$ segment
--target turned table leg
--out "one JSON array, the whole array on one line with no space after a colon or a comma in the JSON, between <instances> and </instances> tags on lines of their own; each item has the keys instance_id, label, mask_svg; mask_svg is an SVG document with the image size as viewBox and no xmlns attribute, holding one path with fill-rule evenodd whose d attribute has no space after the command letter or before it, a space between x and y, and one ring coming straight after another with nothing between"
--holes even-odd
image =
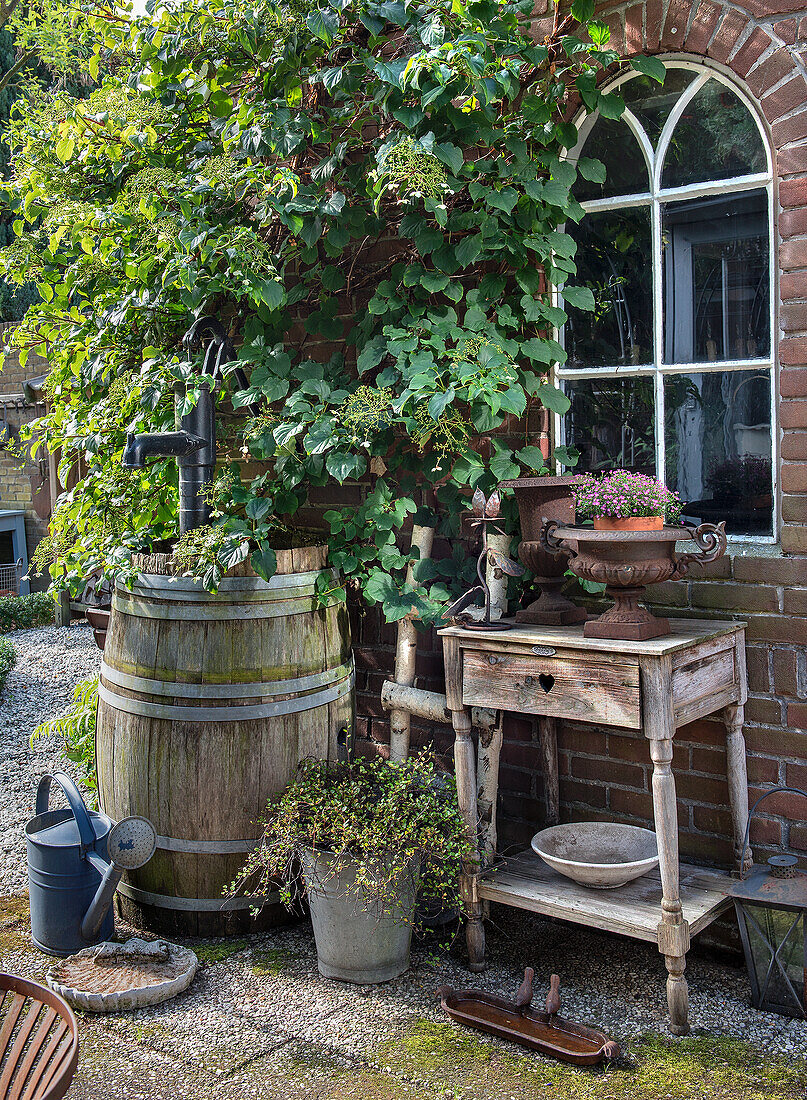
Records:
<instances>
[{"instance_id":1,"label":"turned table leg","mask_svg":"<svg viewBox=\"0 0 807 1100\"><path fill-rule=\"evenodd\" d=\"M467 709L452 711L452 722L455 733L454 756L459 806L465 822L469 853L464 869L462 890L466 911L466 935L469 957L469 968L474 972L481 972L485 966L485 938L483 920L483 906L478 894L478 882L480 870L475 754L471 731L471 718Z\"/></svg>"},{"instance_id":2,"label":"turned table leg","mask_svg":"<svg viewBox=\"0 0 807 1100\"><path fill-rule=\"evenodd\" d=\"M690 943L689 926L684 916L680 897L678 827L675 782L672 770L675 717L673 705L671 659L667 656L640 660L643 707L642 718L645 736L649 739L650 754L653 765L652 789L662 891L661 920L656 928L659 951L664 955L667 972L667 999L672 1034L684 1035L689 1033L688 1013L689 1001L688 986L685 976L686 956Z\"/></svg>"},{"instance_id":3,"label":"turned table leg","mask_svg":"<svg viewBox=\"0 0 807 1100\"><path fill-rule=\"evenodd\" d=\"M678 1036L689 1033L688 1014L689 999L687 982L684 975L689 944L689 926L683 915L679 890L678 828L675 783L671 768L673 749L672 738L650 740L650 752L654 767L652 781L655 819L659 856L659 867L662 884L662 919L657 929L659 951L664 954L667 971L667 996L671 1031Z\"/></svg>"},{"instance_id":4,"label":"turned table leg","mask_svg":"<svg viewBox=\"0 0 807 1100\"><path fill-rule=\"evenodd\" d=\"M744 707L740 704L725 706L723 713L726 730L727 774L729 801L733 825L735 868L747 872L751 869L753 862L750 847L741 866L742 852L748 820L749 806L745 740L743 733Z\"/></svg>"}]
</instances>

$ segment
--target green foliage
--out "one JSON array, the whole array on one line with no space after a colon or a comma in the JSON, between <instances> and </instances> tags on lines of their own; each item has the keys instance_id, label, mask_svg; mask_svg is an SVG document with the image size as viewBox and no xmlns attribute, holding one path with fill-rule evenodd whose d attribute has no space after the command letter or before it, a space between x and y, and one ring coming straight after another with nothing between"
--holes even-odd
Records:
<instances>
[{"instance_id":1,"label":"green foliage","mask_svg":"<svg viewBox=\"0 0 807 1100\"><path fill-rule=\"evenodd\" d=\"M48 625L54 621L55 608L52 596L47 593L32 593L25 596L10 596L0 597L0 635L17 630Z\"/></svg>"},{"instance_id":2,"label":"green foliage","mask_svg":"<svg viewBox=\"0 0 807 1100\"><path fill-rule=\"evenodd\" d=\"M1 695L9 672L16 662L16 652L12 643L7 638L0 638L0 695Z\"/></svg>"},{"instance_id":3,"label":"green foliage","mask_svg":"<svg viewBox=\"0 0 807 1100\"><path fill-rule=\"evenodd\" d=\"M95 745L96 721L98 702L98 677L80 681L75 687L71 706L60 715L41 724L34 731L31 740L55 736L61 738L66 758L77 765L84 785L91 792L97 792L97 783Z\"/></svg>"},{"instance_id":4,"label":"green foliage","mask_svg":"<svg viewBox=\"0 0 807 1100\"><path fill-rule=\"evenodd\" d=\"M313 849L330 854L330 869L335 873L355 863L355 883L349 888L365 909L399 915L397 884L419 866L419 895L424 901L451 909L461 906L459 879L462 862L468 851L465 826L458 805L454 777L440 774L428 754L422 753L402 763L389 763L377 757L336 765L310 760L300 762L297 778L285 792L270 801L264 823L263 837L230 890L236 892L248 884L251 893L268 893L273 882L280 882L282 900L290 906L303 890L299 870L301 851Z\"/></svg>"},{"instance_id":5,"label":"green foliage","mask_svg":"<svg viewBox=\"0 0 807 1100\"><path fill-rule=\"evenodd\" d=\"M247 556L262 576L274 571L275 516L291 526L313 490L361 480L367 487L360 505L329 511L332 562L394 621L413 607L427 620L436 618L467 568L464 553L416 570L415 584L404 581L409 558L396 547L396 534L413 513L454 536L469 492L533 468L529 447L487 446L489 433L541 406L562 413L569 403L549 379L566 354L550 333L566 319L552 292L577 309L593 307L588 289L575 286L574 243L561 227L584 216L571 191L576 172L563 153L576 139L566 115L571 93L614 118L622 109L621 97L598 92L597 75L621 62L583 1L540 46L530 37L531 2L333 0L316 9L300 1L182 0L133 25L88 12L90 58L122 58L83 99L62 92L32 101L13 117L14 177L7 188L19 242L0 256L7 277L35 278L42 297L12 336L24 360L29 350L48 351L50 412L31 427L31 437L62 453L62 483L71 469L82 476L60 501L55 527L73 542L50 569L56 584L77 589L90 568L120 574L136 547L176 535L176 466L160 460L122 484L119 463L127 432L173 429L175 387L189 409L205 384L227 417L229 458L240 452L249 465L228 470L232 492L217 496L212 523L226 533L203 577L213 587L227 566ZM205 313L222 317L235 339L247 389L231 368L222 379L200 379L201 357L189 357L180 340L194 318ZM438 504L430 519L421 501Z\"/></svg>"}]
</instances>

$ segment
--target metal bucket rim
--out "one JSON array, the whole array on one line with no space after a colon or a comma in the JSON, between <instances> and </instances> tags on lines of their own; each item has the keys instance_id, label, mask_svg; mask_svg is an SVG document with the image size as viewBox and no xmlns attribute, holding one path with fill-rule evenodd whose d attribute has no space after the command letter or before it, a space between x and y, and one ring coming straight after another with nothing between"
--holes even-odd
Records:
<instances>
[{"instance_id":1,"label":"metal bucket rim","mask_svg":"<svg viewBox=\"0 0 807 1100\"><path fill-rule=\"evenodd\" d=\"M33 843L49 848L66 848L73 847L80 848L81 844L78 840L75 845L52 845L38 839L34 834L57 825L66 820L75 818L70 807L59 807L61 808L50 809L29 819L25 826L26 838ZM105 838L114 826L114 821L101 811L87 810L90 821L100 820L108 826L106 832L96 836L96 842Z\"/></svg>"}]
</instances>

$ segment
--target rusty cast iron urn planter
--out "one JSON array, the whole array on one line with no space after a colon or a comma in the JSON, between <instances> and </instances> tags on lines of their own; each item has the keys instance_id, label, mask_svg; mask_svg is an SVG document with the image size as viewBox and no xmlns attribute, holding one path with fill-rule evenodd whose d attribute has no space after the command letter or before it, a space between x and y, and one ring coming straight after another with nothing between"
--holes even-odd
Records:
<instances>
[{"instance_id":1,"label":"rusty cast iron urn planter","mask_svg":"<svg viewBox=\"0 0 807 1100\"><path fill-rule=\"evenodd\" d=\"M560 593L565 581L566 563L552 552L548 552L540 542L542 524L547 518L565 524L573 524L575 517L575 504L571 488L575 478L571 476L520 478L502 482L501 487L513 488L518 507L522 538L519 548L520 561L533 572L540 594L528 607L516 613L515 622L551 626L569 625L585 621L587 617L586 610L576 605Z\"/></svg>"},{"instance_id":2,"label":"rusty cast iron urn planter","mask_svg":"<svg viewBox=\"0 0 807 1100\"><path fill-rule=\"evenodd\" d=\"M606 595L614 600L614 606L597 618L585 623L583 636L622 640L645 640L670 634L668 619L656 617L640 604L646 585L684 578L693 562L706 563L721 558L726 550L725 522L717 525L705 523L696 528L665 526L662 530L630 531L604 531L582 526L566 526L552 519L544 521L541 531L541 543L549 553L569 557L569 567L577 576L587 580L606 584ZM674 554L677 541L694 541L699 550L694 553Z\"/></svg>"}]
</instances>

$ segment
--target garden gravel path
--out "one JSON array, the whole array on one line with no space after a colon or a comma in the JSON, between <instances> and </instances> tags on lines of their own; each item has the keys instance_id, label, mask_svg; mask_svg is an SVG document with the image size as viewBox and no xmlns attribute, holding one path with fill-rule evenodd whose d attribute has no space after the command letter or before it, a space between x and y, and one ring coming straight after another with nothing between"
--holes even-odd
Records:
<instances>
[{"instance_id":1,"label":"garden gravel path","mask_svg":"<svg viewBox=\"0 0 807 1100\"><path fill-rule=\"evenodd\" d=\"M65 710L71 701L74 687L81 680L99 673L101 655L94 643L91 628L83 623L60 629L49 627L17 631L7 635L15 647L18 659L9 674L0 701L0 876L0 895L17 894L27 889L24 825L33 814L37 782L44 772L70 769L54 739L39 739L31 746L29 738L39 723Z\"/></svg>"},{"instance_id":2,"label":"garden gravel path","mask_svg":"<svg viewBox=\"0 0 807 1100\"><path fill-rule=\"evenodd\" d=\"M713 1071L707 1058L701 1071L697 1044L723 1036L752 1043L759 1059L778 1055L803 1066L807 1050L807 1024L750 1009L745 969L696 943L688 958L693 1038L675 1044L690 1061L675 1089L645 1092L635 1077L638 1037L665 1034L664 960L651 945L494 906L488 937L490 966L483 975L468 974L461 938L449 955L429 943L416 944L409 973L382 986L358 988L320 978L310 925L306 922L264 934L217 941L182 940L199 953L203 967L189 990L172 1002L119 1017L80 1016L82 1051L78 1075L69 1098L88 1100L290 1100L524 1100L545 1095L584 1100L664 1097L749 1098L759 1090L724 1091L699 1079ZM30 948L22 826L33 811L35 782L44 771L65 766L54 744L27 742L36 724L68 705L75 682L98 671L100 657L87 626L19 632L11 636L19 655L0 705L0 966L42 980L51 961ZM560 974L564 1015L606 1030L627 1048L627 1056L609 1072L574 1070L445 1022L434 993L439 985L474 986L513 997L527 964L536 969L536 1003L540 1003L552 972ZM118 934L132 934L118 922Z\"/></svg>"}]
</instances>

